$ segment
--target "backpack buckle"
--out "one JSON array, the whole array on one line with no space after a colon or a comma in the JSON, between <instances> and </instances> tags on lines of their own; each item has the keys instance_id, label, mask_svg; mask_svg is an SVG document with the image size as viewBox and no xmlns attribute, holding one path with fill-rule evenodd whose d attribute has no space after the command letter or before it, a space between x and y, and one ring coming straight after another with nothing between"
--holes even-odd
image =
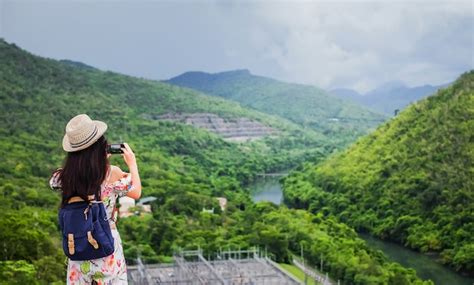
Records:
<instances>
[{"instance_id":1,"label":"backpack buckle","mask_svg":"<svg viewBox=\"0 0 474 285\"><path fill-rule=\"evenodd\" d=\"M75 251L74 236L72 233L69 233L68 236L68 245L69 253L70 255L74 255Z\"/></svg>"},{"instance_id":2,"label":"backpack buckle","mask_svg":"<svg viewBox=\"0 0 474 285\"><path fill-rule=\"evenodd\" d=\"M98 249L99 246L97 242L93 237L91 231L88 231L87 234L89 243L95 248L93 249Z\"/></svg>"}]
</instances>

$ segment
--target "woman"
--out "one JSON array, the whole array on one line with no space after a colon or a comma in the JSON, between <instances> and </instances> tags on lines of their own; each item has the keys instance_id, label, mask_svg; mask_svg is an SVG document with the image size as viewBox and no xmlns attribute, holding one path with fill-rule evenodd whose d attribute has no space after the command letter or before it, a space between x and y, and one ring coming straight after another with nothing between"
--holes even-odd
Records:
<instances>
[{"instance_id":1,"label":"woman","mask_svg":"<svg viewBox=\"0 0 474 285\"><path fill-rule=\"evenodd\" d=\"M108 128L104 122L92 120L84 113L73 118L68 122L63 140L63 149L68 153L63 167L53 172L50 181L51 188L62 192L62 206L68 203L69 199L74 196L78 196L87 201L93 195L103 201L109 221L114 239L114 254L103 258L83 261L76 261L68 259L67 276L67 284L75 285L80 284L127 284L126 266L120 236L115 225L116 216L114 210L117 198L125 195L134 199L139 199L141 195L141 183L134 153L125 142L122 155L131 173L125 173L118 166L109 165L107 149L107 141L103 135Z\"/></svg>"}]
</instances>

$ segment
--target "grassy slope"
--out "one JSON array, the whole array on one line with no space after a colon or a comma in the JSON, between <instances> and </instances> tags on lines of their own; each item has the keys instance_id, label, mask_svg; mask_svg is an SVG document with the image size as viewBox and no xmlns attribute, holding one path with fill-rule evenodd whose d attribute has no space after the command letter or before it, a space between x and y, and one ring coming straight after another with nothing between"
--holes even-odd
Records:
<instances>
[{"instance_id":1,"label":"grassy slope","mask_svg":"<svg viewBox=\"0 0 474 285\"><path fill-rule=\"evenodd\" d=\"M474 272L474 170L473 166L474 152L474 71L465 74L451 86L409 107L398 116L380 127L373 133L359 140L347 150L335 155L320 165L307 164L303 170L293 173L285 182L285 199L291 206L309 208L313 211L335 214L341 220L359 229L368 231L380 237L393 240L422 251L440 251L443 262L453 265L456 269Z\"/></svg>"},{"instance_id":2,"label":"grassy slope","mask_svg":"<svg viewBox=\"0 0 474 285\"><path fill-rule=\"evenodd\" d=\"M305 280L305 273L300 269L296 266L291 264L281 263L278 265L280 266L285 270L289 272L295 276L299 281L304 282ZM307 284L310 285L317 285L316 281L311 278L308 277L307 280L308 281Z\"/></svg>"},{"instance_id":3,"label":"grassy slope","mask_svg":"<svg viewBox=\"0 0 474 285\"><path fill-rule=\"evenodd\" d=\"M188 72L167 81L173 84L193 88L212 95L224 97L269 114L274 114L311 128L322 134L330 136L337 143L343 145L353 141L357 137L384 121L384 116L375 113L355 104L335 97L316 87L305 85L288 83L260 76L251 75L247 70L240 70L211 74L200 72Z\"/></svg>"}]
</instances>

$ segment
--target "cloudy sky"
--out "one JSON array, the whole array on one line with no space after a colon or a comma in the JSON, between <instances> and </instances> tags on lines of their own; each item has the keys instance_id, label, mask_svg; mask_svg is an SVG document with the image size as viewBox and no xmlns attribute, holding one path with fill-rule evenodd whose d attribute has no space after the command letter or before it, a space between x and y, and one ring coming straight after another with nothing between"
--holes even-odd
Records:
<instances>
[{"instance_id":1,"label":"cloudy sky","mask_svg":"<svg viewBox=\"0 0 474 285\"><path fill-rule=\"evenodd\" d=\"M442 84L453 80L463 72L474 68L473 42L474 34L474 1L418 1L338 2L268 1L114 1L19 1L0 0L0 36L35 54L52 58L77 60L99 68L152 79L167 79L187 71L196 70L212 72L246 68L253 73L293 82L312 84L325 88L348 87L364 92L389 81L400 80L411 86L426 84Z\"/></svg>"}]
</instances>

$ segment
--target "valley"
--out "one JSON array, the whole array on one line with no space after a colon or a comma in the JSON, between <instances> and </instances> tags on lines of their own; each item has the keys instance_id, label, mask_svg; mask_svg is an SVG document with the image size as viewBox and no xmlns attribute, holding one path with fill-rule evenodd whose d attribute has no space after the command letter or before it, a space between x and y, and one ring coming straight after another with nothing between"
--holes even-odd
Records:
<instances>
[{"instance_id":1,"label":"valley","mask_svg":"<svg viewBox=\"0 0 474 285\"><path fill-rule=\"evenodd\" d=\"M435 284L448 284L471 285L474 279L463 275L452 270L440 264L439 260L426 254L420 253L389 241L380 239L364 233L359 233L359 236L366 241L369 246L374 250L381 250L391 261L399 263L406 267L415 269L418 275L425 280L433 280ZM280 182L281 176L263 177L258 179L249 186L250 191L252 193L252 198L255 202L268 201L278 205L282 203L283 197L283 190Z\"/></svg>"},{"instance_id":2,"label":"valley","mask_svg":"<svg viewBox=\"0 0 474 285\"><path fill-rule=\"evenodd\" d=\"M14 276L15 284L62 284L65 279L64 256L59 246L60 237L57 225L57 212L60 196L48 188L47 181L52 171L61 165L65 155L60 147L66 121L78 113L85 113L108 123L106 137L109 142L126 141L135 150L142 178L143 196L156 198L151 203L151 213L123 218L118 223L128 264L134 265L138 255L145 264L170 263L173 253L180 249L200 249L205 257L224 247L233 249L258 247L266 248L271 259L280 263L291 263L291 255L303 246L306 262L317 266L324 257L324 272L342 284L434 284L368 245L355 230L367 229L377 236L409 241L411 247L443 251L444 262L456 266L463 272L471 270L471 229L469 168L462 170L459 166L470 162L469 139L472 122L472 74L466 74L450 89L420 105L410 107L396 119L379 126L387 118L354 104L329 96L317 87L296 85L258 77L243 71L217 75L233 81L195 90L170 84L101 70L81 63L43 58L30 53L13 44L0 40L0 122L0 157L0 238L4 243L0 277ZM397 171L407 169L417 157L422 160L419 165L442 171L439 175L433 172L415 173L408 187ZM409 205L409 219L389 216L391 207L398 207L401 198L405 201L417 201ZM415 155L405 151L410 148L401 144L385 153L383 146L408 141L415 147L417 141L423 144ZM377 153L366 156L380 158L383 162L365 161L356 148L360 145ZM290 173L283 180L283 195L277 174L262 182L259 177L266 173L286 173ZM420 226L431 233L424 240L415 235ZM429 138L433 145L409 129L411 124ZM120 157L111 157L111 163L127 170ZM447 215L440 225L430 218L433 213L438 216ZM216 196L227 198L226 208L221 210ZM388 140L376 143L376 138L385 137L384 132L396 135ZM380 177L396 179L386 186L376 179ZM438 125L426 131L426 121ZM359 154L344 161L344 153ZM352 207L357 203L363 205L361 213ZM289 94L295 94L293 99L280 100ZM366 187L378 194L372 198ZM453 144L453 152L443 152ZM428 177L439 184L428 184ZM222 93L227 88L238 92ZM369 205L381 205L373 210ZM382 217L378 210L388 213ZM358 181L362 176L369 180Z\"/></svg>"}]
</instances>

